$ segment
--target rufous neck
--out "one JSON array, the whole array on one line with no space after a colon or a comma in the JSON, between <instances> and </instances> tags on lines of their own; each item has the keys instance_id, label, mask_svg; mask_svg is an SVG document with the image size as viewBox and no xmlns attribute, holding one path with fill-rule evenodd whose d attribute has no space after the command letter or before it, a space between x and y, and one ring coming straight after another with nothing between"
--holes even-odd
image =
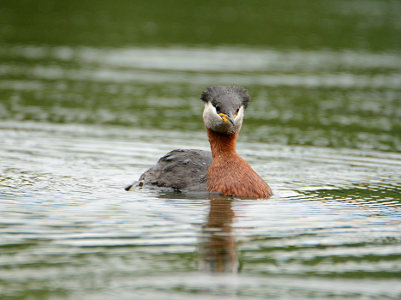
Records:
<instances>
[{"instance_id":1,"label":"rufous neck","mask_svg":"<svg viewBox=\"0 0 401 300\"><path fill-rule=\"evenodd\" d=\"M219 157L220 156L224 156L236 154L236 141L238 134L239 133L230 134L228 135L215 132L207 128L207 132L211 148L213 158Z\"/></svg>"}]
</instances>

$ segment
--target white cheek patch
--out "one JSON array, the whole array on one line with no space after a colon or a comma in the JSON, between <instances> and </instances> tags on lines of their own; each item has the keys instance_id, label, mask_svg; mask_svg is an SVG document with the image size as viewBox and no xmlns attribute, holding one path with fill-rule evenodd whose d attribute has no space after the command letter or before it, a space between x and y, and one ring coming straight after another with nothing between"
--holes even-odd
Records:
<instances>
[{"instance_id":1,"label":"white cheek patch","mask_svg":"<svg viewBox=\"0 0 401 300\"><path fill-rule=\"evenodd\" d=\"M244 114L244 109L242 105L239 109L238 113L237 113L235 118L234 119L235 123L239 122L240 120L242 121Z\"/></svg>"},{"instance_id":2,"label":"white cheek patch","mask_svg":"<svg viewBox=\"0 0 401 300\"><path fill-rule=\"evenodd\" d=\"M215 107L209 102L205 104L205 107L203 113L203 119L206 126L211 129L215 128L220 126L223 121L221 118L217 113Z\"/></svg>"},{"instance_id":3,"label":"white cheek patch","mask_svg":"<svg viewBox=\"0 0 401 300\"><path fill-rule=\"evenodd\" d=\"M205 104L205 107L203 113L203 118L205 126L210 129L214 131L223 133L227 134L231 134L237 132L241 129L244 114L244 110L242 106L240 108L237 115L234 119L234 126L230 123L224 122L222 118L218 115L216 110L214 106L209 102Z\"/></svg>"},{"instance_id":4,"label":"white cheek patch","mask_svg":"<svg viewBox=\"0 0 401 300\"><path fill-rule=\"evenodd\" d=\"M244 110L243 106L241 106L238 112L236 117L234 118L234 122L236 130L236 131L240 131L242 125L244 114Z\"/></svg>"}]
</instances>

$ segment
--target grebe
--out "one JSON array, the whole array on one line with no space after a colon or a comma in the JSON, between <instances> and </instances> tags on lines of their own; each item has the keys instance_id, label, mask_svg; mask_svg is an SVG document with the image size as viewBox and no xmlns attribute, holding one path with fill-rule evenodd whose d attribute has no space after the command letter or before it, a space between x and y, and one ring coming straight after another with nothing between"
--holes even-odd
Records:
<instances>
[{"instance_id":1,"label":"grebe","mask_svg":"<svg viewBox=\"0 0 401 300\"><path fill-rule=\"evenodd\" d=\"M236 153L236 141L243 122L244 112L250 100L247 90L237 86L212 86L202 93L201 98L205 103L203 118L212 152L197 150L174 150L160 158L157 164L141 175L139 180L125 188L129 190L135 186L149 185L172 188L177 191L200 191L247 198L269 198L272 194L271 189L256 172L252 169L250 165Z\"/></svg>"}]
</instances>

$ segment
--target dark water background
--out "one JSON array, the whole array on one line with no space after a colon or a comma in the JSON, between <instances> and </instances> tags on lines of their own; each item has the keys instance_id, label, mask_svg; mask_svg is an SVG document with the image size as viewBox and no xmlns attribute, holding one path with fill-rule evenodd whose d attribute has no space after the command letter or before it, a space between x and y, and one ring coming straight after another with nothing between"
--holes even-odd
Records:
<instances>
[{"instance_id":1,"label":"dark water background","mask_svg":"<svg viewBox=\"0 0 401 300\"><path fill-rule=\"evenodd\" d=\"M98 1L1 1L0 10L0 299L212 299L400 299L401 290L401 1L395 1ZM237 84L247 88L252 98L238 144L238 151L273 188L275 195L268 201L227 200L147 189L126 192L122 189L168 151L177 148L209 149L201 118L202 106L199 96L204 89L215 84Z\"/></svg>"}]
</instances>

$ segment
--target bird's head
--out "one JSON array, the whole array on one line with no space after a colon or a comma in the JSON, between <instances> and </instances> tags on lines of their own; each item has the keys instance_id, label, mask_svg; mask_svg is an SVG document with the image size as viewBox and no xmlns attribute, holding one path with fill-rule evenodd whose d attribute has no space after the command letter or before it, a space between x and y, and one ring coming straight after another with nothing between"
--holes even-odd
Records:
<instances>
[{"instance_id":1,"label":"bird's head","mask_svg":"<svg viewBox=\"0 0 401 300\"><path fill-rule=\"evenodd\" d=\"M241 129L244 113L244 109L247 108L250 98L247 91L243 88L235 86L213 86L204 91L201 96L201 100L205 101L205 106L203 114L203 120L206 127L211 130L219 133L228 134L233 134L237 132Z\"/></svg>"}]
</instances>

